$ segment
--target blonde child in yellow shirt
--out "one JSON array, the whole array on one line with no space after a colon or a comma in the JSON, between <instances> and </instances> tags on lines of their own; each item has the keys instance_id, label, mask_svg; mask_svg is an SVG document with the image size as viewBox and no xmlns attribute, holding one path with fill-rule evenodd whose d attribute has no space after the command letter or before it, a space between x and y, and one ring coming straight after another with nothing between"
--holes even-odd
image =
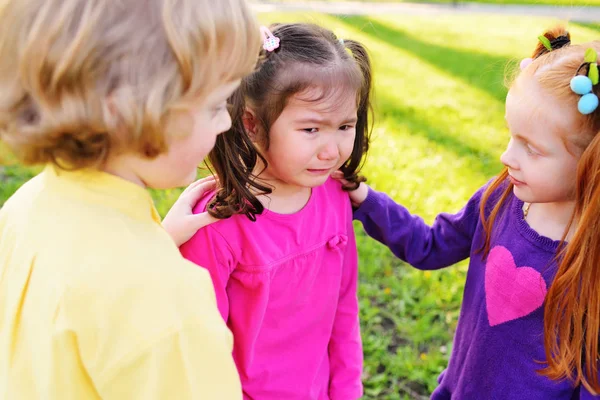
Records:
<instances>
[{"instance_id":1,"label":"blonde child in yellow shirt","mask_svg":"<svg viewBox=\"0 0 600 400\"><path fill-rule=\"evenodd\" d=\"M229 128L231 122L225 100L254 66L260 45L260 31L244 0L5 0L0 7L0 136L26 164L45 164L44 171L17 190L0 211L0 399L239 399L242 395L232 356L232 336L219 315L209 274L181 258L177 247L163 227L146 188L167 188L188 185L195 177L196 167L213 146L217 135Z\"/></svg>"}]
</instances>

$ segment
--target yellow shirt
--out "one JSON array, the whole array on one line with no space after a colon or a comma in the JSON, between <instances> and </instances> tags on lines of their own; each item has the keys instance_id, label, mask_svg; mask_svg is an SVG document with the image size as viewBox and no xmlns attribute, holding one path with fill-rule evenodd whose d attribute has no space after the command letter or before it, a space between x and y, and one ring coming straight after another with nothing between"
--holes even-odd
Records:
<instances>
[{"instance_id":1,"label":"yellow shirt","mask_svg":"<svg viewBox=\"0 0 600 400\"><path fill-rule=\"evenodd\" d=\"M146 190L114 176L97 171L65 172L49 166L42 173L27 183L12 196L0 211L0 399L175 399L240 399L242 395L238 376L232 358L232 336L218 313L212 283L206 271L183 259L175 245L160 224L160 219Z\"/></svg>"}]
</instances>

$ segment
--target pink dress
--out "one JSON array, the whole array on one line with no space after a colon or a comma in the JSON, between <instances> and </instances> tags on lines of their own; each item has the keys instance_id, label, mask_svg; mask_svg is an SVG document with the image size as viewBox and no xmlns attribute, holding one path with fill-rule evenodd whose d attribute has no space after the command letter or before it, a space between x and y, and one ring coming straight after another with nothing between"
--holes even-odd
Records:
<instances>
[{"instance_id":1,"label":"pink dress","mask_svg":"<svg viewBox=\"0 0 600 400\"><path fill-rule=\"evenodd\" d=\"M313 189L310 200L301 211L284 216L267 210L253 222L241 214L222 220L198 231L192 239L180 248L184 257L209 270L214 283L219 310L234 335L234 357L241 379L245 399L270 400L316 399L351 400L360 398L362 394L361 376L363 361L358 315L357 286L357 253L352 221L352 211L347 193L343 192L339 183L330 179L323 185ZM211 193L196 206L195 212L205 211Z\"/></svg>"}]
</instances>

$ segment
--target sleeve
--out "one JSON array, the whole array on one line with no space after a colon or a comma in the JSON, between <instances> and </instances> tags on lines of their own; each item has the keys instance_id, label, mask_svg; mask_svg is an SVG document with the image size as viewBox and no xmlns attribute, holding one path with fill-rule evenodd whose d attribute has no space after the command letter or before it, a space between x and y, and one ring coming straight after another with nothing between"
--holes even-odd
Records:
<instances>
[{"instance_id":1,"label":"sleeve","mask_svg":"<svg viewBox=\"0 0 600 400\"><path fill-rule=\"evenodd\" d=\"M468 257L471 250L474 235L479 219L479 205L485 187L479 190L457 214L442 213L437 216L432 226L427 225L419 216L411 215L407 209L394 201L385 193L377 192L370 188L366 201L354 212L354 218L360 221L368 235L385 245L399 258L419 269L426 270L440 269L454 264Z\"/></svg>"},{"instance_id":2,"label":"sleeve","mask_svg":"<svg viewBox=\"0 0 600 400\"><path fill-rule=\"evenodd\" d=\"M201 229L187 242L180 247L180 251L183 257L204 268L209 271L215 291L219 311L224 320L227 321L229 313L229 302L226 291L229 278L234 269L233 254L232 250L219 231L210 226Z\"/></svg>"},{"instance_id":3,"label":"sleeve","mask_svg":"<svg viewBox=\"0 0 600 400\"><path fill-rule=\"evenodd\" d=\"M360 398L362 394L362 378L363 355L359 321L359 313L357 293L358 271L358 263L356 243L351 216L349 216L347 234L348 239L345 251L341 288L331 338L329 344L330 376L329 399L334 400L351 400Z\"/></svg>"},{"instance_id":4,"label":"sleeve","mask_svg":"<svg viewBox=\"0 0 600 400\"><path fill-rule=\"evenodd\" d=\"M148 347L125 360L98 389L100 397L107 400L116 399L147 400L176 399L180 400L193 399L205 399L242 400L241 384L231 354L231 344L230 335L216 311L210 315L204 315L200 318L185 321L180 328L170 332Z\"/></svg>"}]
</instances>

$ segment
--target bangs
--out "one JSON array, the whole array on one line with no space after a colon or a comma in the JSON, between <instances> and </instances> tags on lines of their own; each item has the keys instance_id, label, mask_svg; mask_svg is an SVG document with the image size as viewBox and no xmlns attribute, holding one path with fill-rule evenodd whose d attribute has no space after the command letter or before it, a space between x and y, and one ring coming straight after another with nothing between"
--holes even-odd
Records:
<instances>
[{"instance_id":1,"label":"bangs","mask_svg":"<svg viewBox=\"0 0 600 400\"><path fill-rule=\"evenodd\" d=\"M363 77L360 70L354 62L338 62L326 67L304 64L297 64L282 74L280 78L280 87L275 87L274 90L285 95L286 100L293 95L301 94L300 99L307 102L316 102L316 103L339 99L348 96L355 96L358 105L360 91L363 85ZM333 101L334 104L340 104L343 102L337 102Z\"/></svg>"},{"instance_id":2,"label":"bangs","mask_svg":"<svg viewBox=\"0 0 600 400\"><path fill-rule=\"evenodd\" d=\"M266 84L267 97L261 105L252 104L260 116L265 129L267 132L286 106L290 98L296 95L300 95L299 99L306 102L317 103L331 101L333 109L344 104L344 101L334 101L349 96L355 96L357 107L360 102L360 97L364 84L364 78L358 66L351 59L347 62L338 60L325 66L308 63L295 63L291 65ZM248 79L252 81L252 76Z\"/></svg>"}]
</instances>

